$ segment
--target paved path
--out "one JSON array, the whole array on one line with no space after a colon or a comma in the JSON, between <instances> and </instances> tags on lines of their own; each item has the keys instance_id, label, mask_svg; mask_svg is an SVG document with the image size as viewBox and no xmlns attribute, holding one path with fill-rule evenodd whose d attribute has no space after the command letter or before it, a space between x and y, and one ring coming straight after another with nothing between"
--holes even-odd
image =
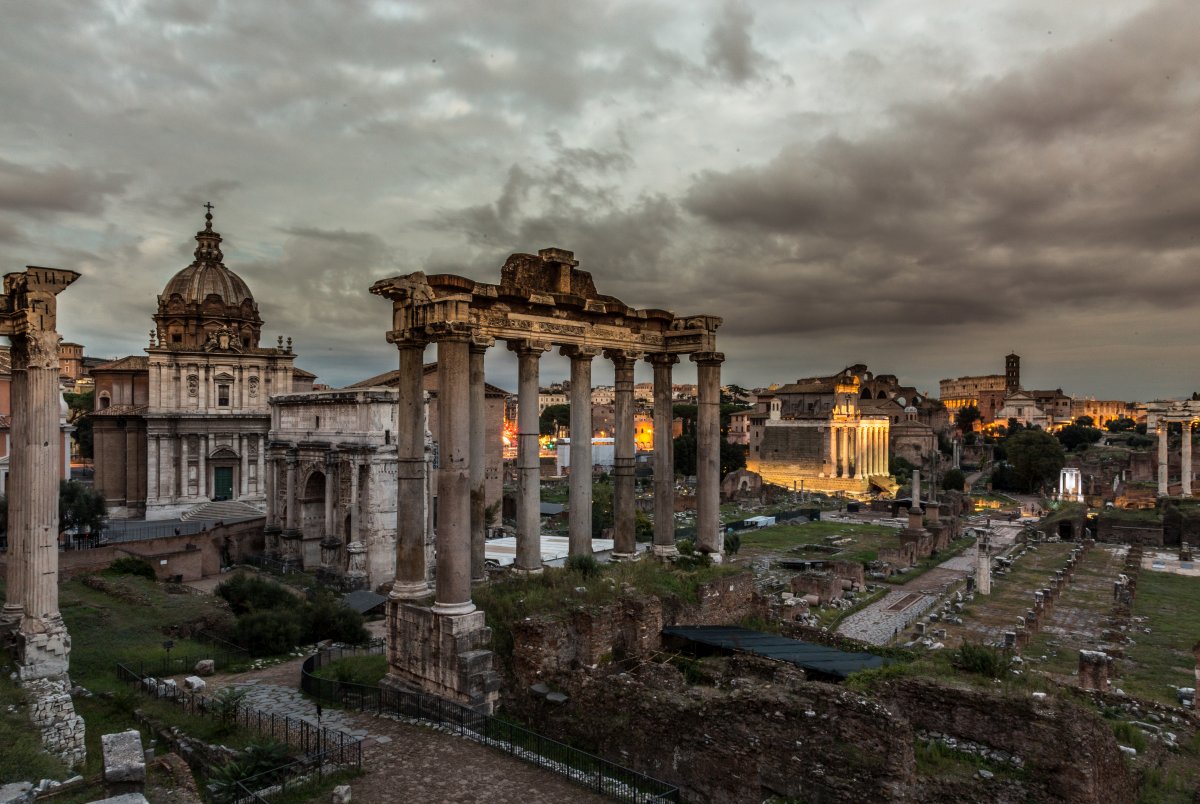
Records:
<instances>
[{"instance_id":1,"label":"paved path","mask_svg":"<svg viewBox=\"0 0 1200 804\"><path fill-rule=\"evenodd\" d=\"M388 717L379 717L324 707L321 720L322 725L341 730L363 739L364 775L351 783L353 800L364 802L405 802L411 804L450 802L485 802L489 804L551 804L557 802L579 802L597 804L607 800L557 774L454 735ZM316 722L316 706L297 690L303 659L296 659L272 667L235 675L213 676L209 689L232 687L248 690L246 702L260 710Z\"/></svg>"}]
</instances>

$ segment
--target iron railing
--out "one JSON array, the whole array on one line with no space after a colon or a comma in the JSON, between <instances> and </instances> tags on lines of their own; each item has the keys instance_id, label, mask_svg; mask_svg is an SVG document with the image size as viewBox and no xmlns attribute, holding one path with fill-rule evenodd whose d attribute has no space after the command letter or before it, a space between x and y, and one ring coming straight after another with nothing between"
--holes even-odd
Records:
<instances>
[{"instance_id":1,"label":"iron railing","mask_svg":"<svg viewBox=\"0 0 1200 804\"><path fill-rule=\"evenodd\" d=\"M322 650L306 659L302 667L301 688L305 693L322 702L365 713L391 716L449 727L464 737L562 775L587 788L620 801L642 804L679 801L679 790L675 786L539 734L518 724L473 710L465 706L430 694L324 679L315 675L319 669L346 656L384 653L384 646L375 645L364 649L338 648Z\"/></svg>"},{"instance_id":2,"label":"iron railing","mask_svg":"<svg viewBox=\"0 0 1200 804\"><path fill-rule=\"evenodd\" d=\"M321 779L329 773L347 769L362 769L362 746L361 739L337 730L314 725L302 719L262 712L239 702L224 702L215 697L158 684L149 685L147 677L136 673L126 665L118 664L115 672L119 679L157 697L164 698L180 705L190 714L224 720L228 725L254 731L264 737L287 745L301 754L300 758L281 766L235 782L232 799L238 803L264 804L294 788ZM202 763L206 774L214 769L207 764Z\"/></svg>"}]
</instances>

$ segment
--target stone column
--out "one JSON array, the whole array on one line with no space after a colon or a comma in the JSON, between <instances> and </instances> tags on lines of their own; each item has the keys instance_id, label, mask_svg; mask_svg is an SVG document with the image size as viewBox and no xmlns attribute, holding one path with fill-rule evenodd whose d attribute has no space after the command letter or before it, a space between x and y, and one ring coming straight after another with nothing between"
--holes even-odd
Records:
<instances>
[{"instance_id":1,"label":"stone column","mask_svg":"<svg viewBox=\"0 0 1200 804\"><path fill-rule=\"evenodd\" d=\"M298 530L299 506L296 497L297 476L298 468L298 457L297 452L293 449L288 452L286 459L285 522L285 530L294 531Z\"/></svg>"},{"instance_id":2,"label":"stone column","mask_svg":"<svg viewBox=\"0 0 1200 804\"><path fill-rule=\"evenodd\" d=\"M18 629L23 617L28 557L28 544L31 527L29 513L27 506L10 504L8 512L8 539L5 604L0 619L0 633L6 634ZM12 377L10 389L11 409L11 427L9 436L10 468L6 495L9 502L29 499L28 472L16 462L17 444L26 445L30 442L29 429L27 369L14 360L11 367Z\"/></svg>"},{"instance_id":3,"label":"stone column","mask_svg":"<svg viewBox=\"0 0 1200 804\"><path fill-rule=\"evenodd\" d=\"M569 491L569 555L592 555L592 485L593 479L591 381L591 362L597 351L586 347L564 346L559 352L570 359L570 427L571 433Z\"/></svg>"},{"instance_id":4,"label":"stone column","mask_svg":"<svg viewBox=\"0 0 1200 804\"><path fill-rule=\"evenodd\" d=\"M471 577L473 584L486 580L485 561L486 523L485 519L486 499L486 482L485 473L486 439L497 434L486 434L485 356L487 349L494 343L494 339L477 337L471 341L469 348L470 468L470 485Z\"/></svg>"},{"instance_id":5,"label":"stone column","mask_svg":"<svg viewBox=\"0 0 1200 804\"><path fill-rule=\"evenodd\" d=\"M919 530L923 529L923 512L920 501L921 489L921 482L920 471L914 469L912 473L912 499L908 519L908 528L911 530Z\"/></svg>"},{"instance_id":6,"label":"stone column","mask_svg":"<svg viewBox=\"0 0 1200 804\"><path fill-rule=\"evenodd\" d=\"M855 479L860 479L866 476L865 467L864 438L864 431L861 423L854 426L851 430L851 434L854 444L853 452L854 458L854 466L853 475Z\"/></svg>"},{"instance_id":7,"label":"stone column","mask_svg":"<svg viewBox=\"0 0 1200 804\"><path fill-rule=\"evenodd\" d=\"M1169 424L1164 418L1160 418L1158 425L1158 434L1159 438L1158 449L1158 496L1168 496L1169 492L1168 477L1168 442Z\"/></svg>"},{"instance_id":8,"label":"stone column","mask_svg":"<svg viewBox=\"0 0 1200 804\"><path fill-rule=\"evenodd\" d=\"M843 424L839 426L839 442L840 476L844 478L849 477L849 427Z\"/></svg>"},{"instance_id":9,"label":"stone column","mask_svg":"<svg viewBox=\"0 0 1200 804\"><path fill-rule=\"evenodd\" d=\"M1191 420L1182 422L1181 473L1182 497L1191 497L1192 466L1192 424Z\"/></svg>"},{"instance_id":10,"label":"stone column","mask_svg":"<svg viewBox=\"0 0 1200 804\"><path fill-rule=\"evenodd\" d=\"M25 509L18 516L17 551L24 556L23 615L17 641L18 663L17 670L21 681L58 676L68 672L70 640L58 609L58 563L60 426L58 334L52 330L13 335L11 350L13 371L24 368L25 381L18 388L26 398L19 406L26 421L11 444L10 475L23 498L24 506L10 496L10 508Z\"/></svg>"},{"instance_id":11,"label":"stone column","mask_svg":"<svg viewBox=\"0 0 1200 804\"><path fill-rule=\"evenodd\" d=\"M635 470L634 373L636 353L619 350L608 350L605 354L614 364L614 465L613 469L614 485L614 548L612 554L614 559L632 559L637 557L635 525Z\"/></svg>"},{"instance_id":12,"label":"stone column","mask_svg":"<svg viewBox=\"0 0 1200 804\"><path fill-rule=\"evenodd\" d=\"M654 472L654 554L661 557L671 557L679 554L675 545L673 444L672 433L673 412L672 395L672 366L679 361L676 355L668 354L652 354L645 359L654 367L653 384L654 406L653 410Z\"/></svg>"},{"instance_id":13,"label":"stone column","mask_svg":"<svg viewBox=\"0 0 1200 804\"><path fill-rule=\"evenodd\" d=\"M828 477L837 477L839 460L838 455L838 430L836 425L831 423L828 428L829 452L828 468L826 473Z\"/></svg>"},{"instance_id":14,"label":"stone column","mask_svg":"<svg viewBox=\"0 0 1200 804\"><path fill-rule=\"evenodd\" d=\"M185 435L180 435L176 437L179 444L179 499L181 500L189 496L190 492L189 474L188 437Z\"/></svg>"},{"instance_id":15,"label":"stone column","mask_svg":"<svg viewBox=\"0 0 1200 804\"><path fill-rule=\"evenodd\" d=\"M991 571L990 548L986 537L981 537L977 543L976 568L976 590L979 595L990 595L991 583Z\"/></svg>"},{"instance_id":16,"label":"stone column","mask_svg":"<svg viewBox=\"0 0 1200 804\"><path fill-rule=\"evenodd\" d=\"M423 357L426 345L424 341L409 340L397 343L399 351L399 372L396 432L397 436L397 495L396 576L390 596L394 600L410 600L426 597L429 593L425 547L426 533L426 499L427 465L425 458L425 424L423 380Z\"/></svg>"},{"instance_id":17,"label":"stone column","mask_svg":"<svg viewBox=\"0 0 1200 804\"><path fill-rule=\"evenodd\" d=\"M200 434L199 439L198 470L198 478L197 495L202 498L207 498L207 478L206 474L207 470L206 463L208 451L208 438L206 434Z\"/></svg>"},{"instance_id":18,"label":"stone column","mask_svg":"<svg viewBox=\"0 0 1200 804\"><path fill-rule=\"evenodd\" d=\"M350 503L349 507L350 523L350 531L347 542L360 541L361 513L361 495L359 483L360 469L360 456L356 454L351 454L348 461L347 468L350 473Z\"/></svg>"},{"instance_id":19,"label":"stone column","mask_svg":"<svg viewBox=\"0 0 1200 804\"><path fill-rule=\"evenodd\" d=\"M693 353L690 359L697 364L698 405L697 418L697 550L719 558L723 552L723 536L720 526L719 502L720 498L720 449L721 445L720 420L720 367L725 355L718 352Z\"/></svg>"},{"instance_id":20,"label":"stone column","mask_svg":"<svg viewBox=\"0 0 1200 804\"><path fill-rule=\"evenodd\" d=\"M239 483L240 489L239 496L243 498L249 495L249 458L248 449L250 441L250 437L246 435L239 435L238 438L240 457L240 465L239 470L240 474Z\"/></svg>"},{"instance_id":21,"label":"stone column","mask_svg":"<svg viewBox=\"0 0 1200 804\"><path fill-rule=\"evenodd\" d=\"M438 511L435 613L446 615L464 615L476 610L471 598L470 510L470 469L469 428L461 426L469 420L469 329L463 324L447 324L439 335L437 348L439 465L437 488Z\"/></svg>"},{"instance_id":22,"label":"stone column","mask_svg":"<svg viewBox=\"0 0 1200 804\"><path fill-rule=\"evenodd\" d=\"M539 413L538 406L539 384L539 363L541 354L550 348L547 344L531 341L508 341L508 348L518 355L518 446L517 545L514 568L518 572L537 573L542 571L540 505Z\"/></svg>"},{"instance_id":23,"label":"stone column","mask_svg":"<svg viewBox=\"0 0 1200 804\"><path fill-rule=\"evenodd\" d=\"M336 450L331 450L326 457L325 472L324 507L324 536L328 538L336 535L335 510L334 504L336 496L335 474L337 465L337 454Z\"/></svg>"}]
</instances>

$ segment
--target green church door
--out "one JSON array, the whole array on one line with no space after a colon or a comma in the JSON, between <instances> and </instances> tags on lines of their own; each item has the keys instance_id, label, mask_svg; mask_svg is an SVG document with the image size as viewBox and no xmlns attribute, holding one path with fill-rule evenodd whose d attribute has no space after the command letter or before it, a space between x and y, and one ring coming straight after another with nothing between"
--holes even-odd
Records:
<instances>
[{"instance_id":1,"label":"green church door","mask_svg":"<svg viewBox=\"0 0 1200 804\"><path fill-rule=\"evenodd\" d=\"M214 499L219 500L228 500L232 499L233 484L233 467L214 467Z\"/></svg>"}]
</instances>

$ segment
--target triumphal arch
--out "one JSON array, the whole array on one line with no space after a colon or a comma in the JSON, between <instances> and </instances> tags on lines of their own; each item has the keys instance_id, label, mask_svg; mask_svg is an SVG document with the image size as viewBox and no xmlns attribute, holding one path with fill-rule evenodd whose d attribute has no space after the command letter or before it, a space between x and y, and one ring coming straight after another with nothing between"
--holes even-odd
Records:
<instances>
[{"instance_id":1,"label":"triumphal arch","mask_svg":"<svg viewBox=\"0 0 1200 804\"><path fill-rule=\"evenodd\" d=\"M535 573L541 571L538 430L539 357L556 347L571 361L571 467L591 467L591 379L593 360L601 356L613 362L615 378L614 558L636 558L634 526L634 365L643 358L654 367L654 554L666 558L674 555L674 478L672 448L672 367L686 354L698 365L697 549L719 559L723 548L719 523L720 369L724 356L716 350L716 331L722 319L709 315L678 316L661 309L636 309L597 291L590 273L580 270L572 252L550 247L535 254L512 254L503 266L499 284L488 284L457 275L414 273L377 282L370 291L393 301L393 325L386 338L399 349L397 576L388 608L389 676L397 682L414 684L486 709L496 695L483 615L471 600L471 580L481 576L485 527L483 507L484 363L487 350L502 341L518 356L518 479L516 572ZM435 590L430 608L412 603L430 595L425 569L425 519L421 514L425 467L421 409L423 354L430 343L436 343L439 396ZM574 471L570 477L569 542L572 556L591 553L591 471Z\"/></svg>"}]
</instances>

